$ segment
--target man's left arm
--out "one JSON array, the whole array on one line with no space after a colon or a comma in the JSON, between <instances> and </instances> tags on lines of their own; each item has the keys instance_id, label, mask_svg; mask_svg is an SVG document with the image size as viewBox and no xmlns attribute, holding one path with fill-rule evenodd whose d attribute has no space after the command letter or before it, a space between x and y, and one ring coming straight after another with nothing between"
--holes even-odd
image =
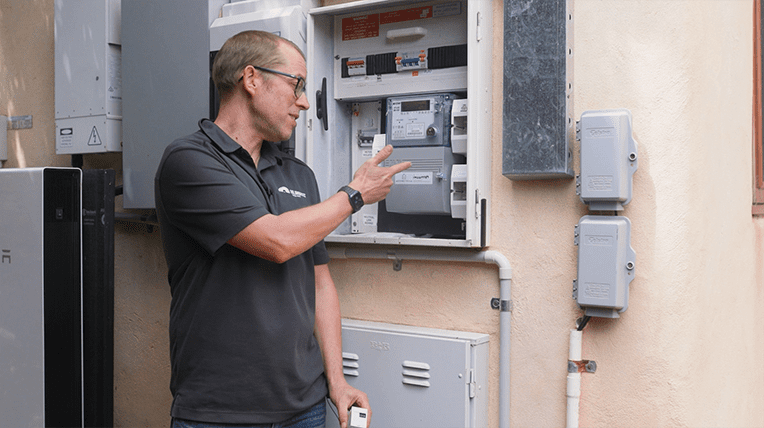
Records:
<instances>
[{"instance_id":1,"label":"man's left arm","mask_svg":"<svg viewBox=\"0 0 764 428\"><path fill-rule=\"evenodd\" d=\"M342 352L341 321L339 301L335 285L329 271L328 265L315 265L316 305L316 309L314 333L319 343L324 361L324 368L329 386L329 395L338 410L341 428L347 427L348 421L347 413L350 407L354 405L368 409L371 417L371 411L366 394L350 386L345 380L342 365Z\"/></svg>"}]
</instances>

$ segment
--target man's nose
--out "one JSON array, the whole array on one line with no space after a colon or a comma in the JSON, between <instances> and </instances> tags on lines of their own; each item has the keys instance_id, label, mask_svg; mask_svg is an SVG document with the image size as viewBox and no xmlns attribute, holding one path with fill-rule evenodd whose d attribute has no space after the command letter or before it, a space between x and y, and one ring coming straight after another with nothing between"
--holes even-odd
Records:
<instances>
[{"instance_id":1,"label":"man's nose","mask_svg":"<svg viewBox=\"0 0 764 428\"><path fill-rule=\"evenodd\" d=\"M299 107L303 110L305 110L309 109L310 105L310 104L308 100L307 92L303 92L297 99L295 103Z\"/></svg>"}]
</instances>

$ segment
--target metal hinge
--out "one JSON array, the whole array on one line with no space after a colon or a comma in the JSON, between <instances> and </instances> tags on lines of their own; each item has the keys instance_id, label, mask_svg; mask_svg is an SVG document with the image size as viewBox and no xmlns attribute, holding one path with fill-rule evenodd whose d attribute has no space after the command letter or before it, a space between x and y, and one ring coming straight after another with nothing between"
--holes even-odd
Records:
<instances>
[{"instance_id":1,"label":"metal hinge","mask_svg":"<svg viewBox=\"0 0 764 428\"><path fill-rule=\"evenodd\" d=\"M469 374L469 381L468 386L469 398L471 399L475 398L477 389L476 380L476 376L474 370L475 369L470 369Z\"/></svg>"},{"instance_id":2,"label":"metal hinge","mask_svg":"<svg viewBox=\"0 0 764 428\"><path fill-rule=\"evenodd\" d=\"M475 189L475 219L479 219L481 214L481 202L480 193L479 189Z\"/></svg>"}]
</instances>

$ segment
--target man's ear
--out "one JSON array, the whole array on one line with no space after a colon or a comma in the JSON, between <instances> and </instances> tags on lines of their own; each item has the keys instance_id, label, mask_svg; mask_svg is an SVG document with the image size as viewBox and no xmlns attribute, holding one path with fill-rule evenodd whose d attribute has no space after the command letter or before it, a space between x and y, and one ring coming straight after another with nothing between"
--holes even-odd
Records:
<instances>
[{"instance_id":1,"label":"man's ear","mask_svg":"<svg viewBox=\"0 0 764 428\"><path fill-rule=\"evenodd\" d=\"M251 95L253 95L259 85L261 84L262 78L259 72L253 67L248 65L244 69L242 77L243 90Z\"/></svg>"}]
</instances>

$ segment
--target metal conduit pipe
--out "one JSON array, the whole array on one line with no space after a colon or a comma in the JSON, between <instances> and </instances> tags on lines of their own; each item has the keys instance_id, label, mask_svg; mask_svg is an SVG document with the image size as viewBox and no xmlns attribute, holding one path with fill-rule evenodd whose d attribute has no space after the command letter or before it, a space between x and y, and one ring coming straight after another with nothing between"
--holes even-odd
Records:
<instances>
[{"instance_id":1,"label":"metal conduit pipe","mask_svg":"<svg viewBox=\"0 0 764 428\"><path fill-rule=\"evenodd\" d=\"M511 299L511 291L512 269L508 259L501 253L494 251L471 252L462 250L442 250L411 248L397 248L393 249L379 248L352 248L336 246L327 243L327 248L331 259L388 259L394 261L396 270L400 270L400 263L405 260L484 263L497 265L499 269L500 295L499 303L500 317L500 367L499 428L510 428L510 349L511 313L512 308Z\"/></svg>"}]
</instances>

